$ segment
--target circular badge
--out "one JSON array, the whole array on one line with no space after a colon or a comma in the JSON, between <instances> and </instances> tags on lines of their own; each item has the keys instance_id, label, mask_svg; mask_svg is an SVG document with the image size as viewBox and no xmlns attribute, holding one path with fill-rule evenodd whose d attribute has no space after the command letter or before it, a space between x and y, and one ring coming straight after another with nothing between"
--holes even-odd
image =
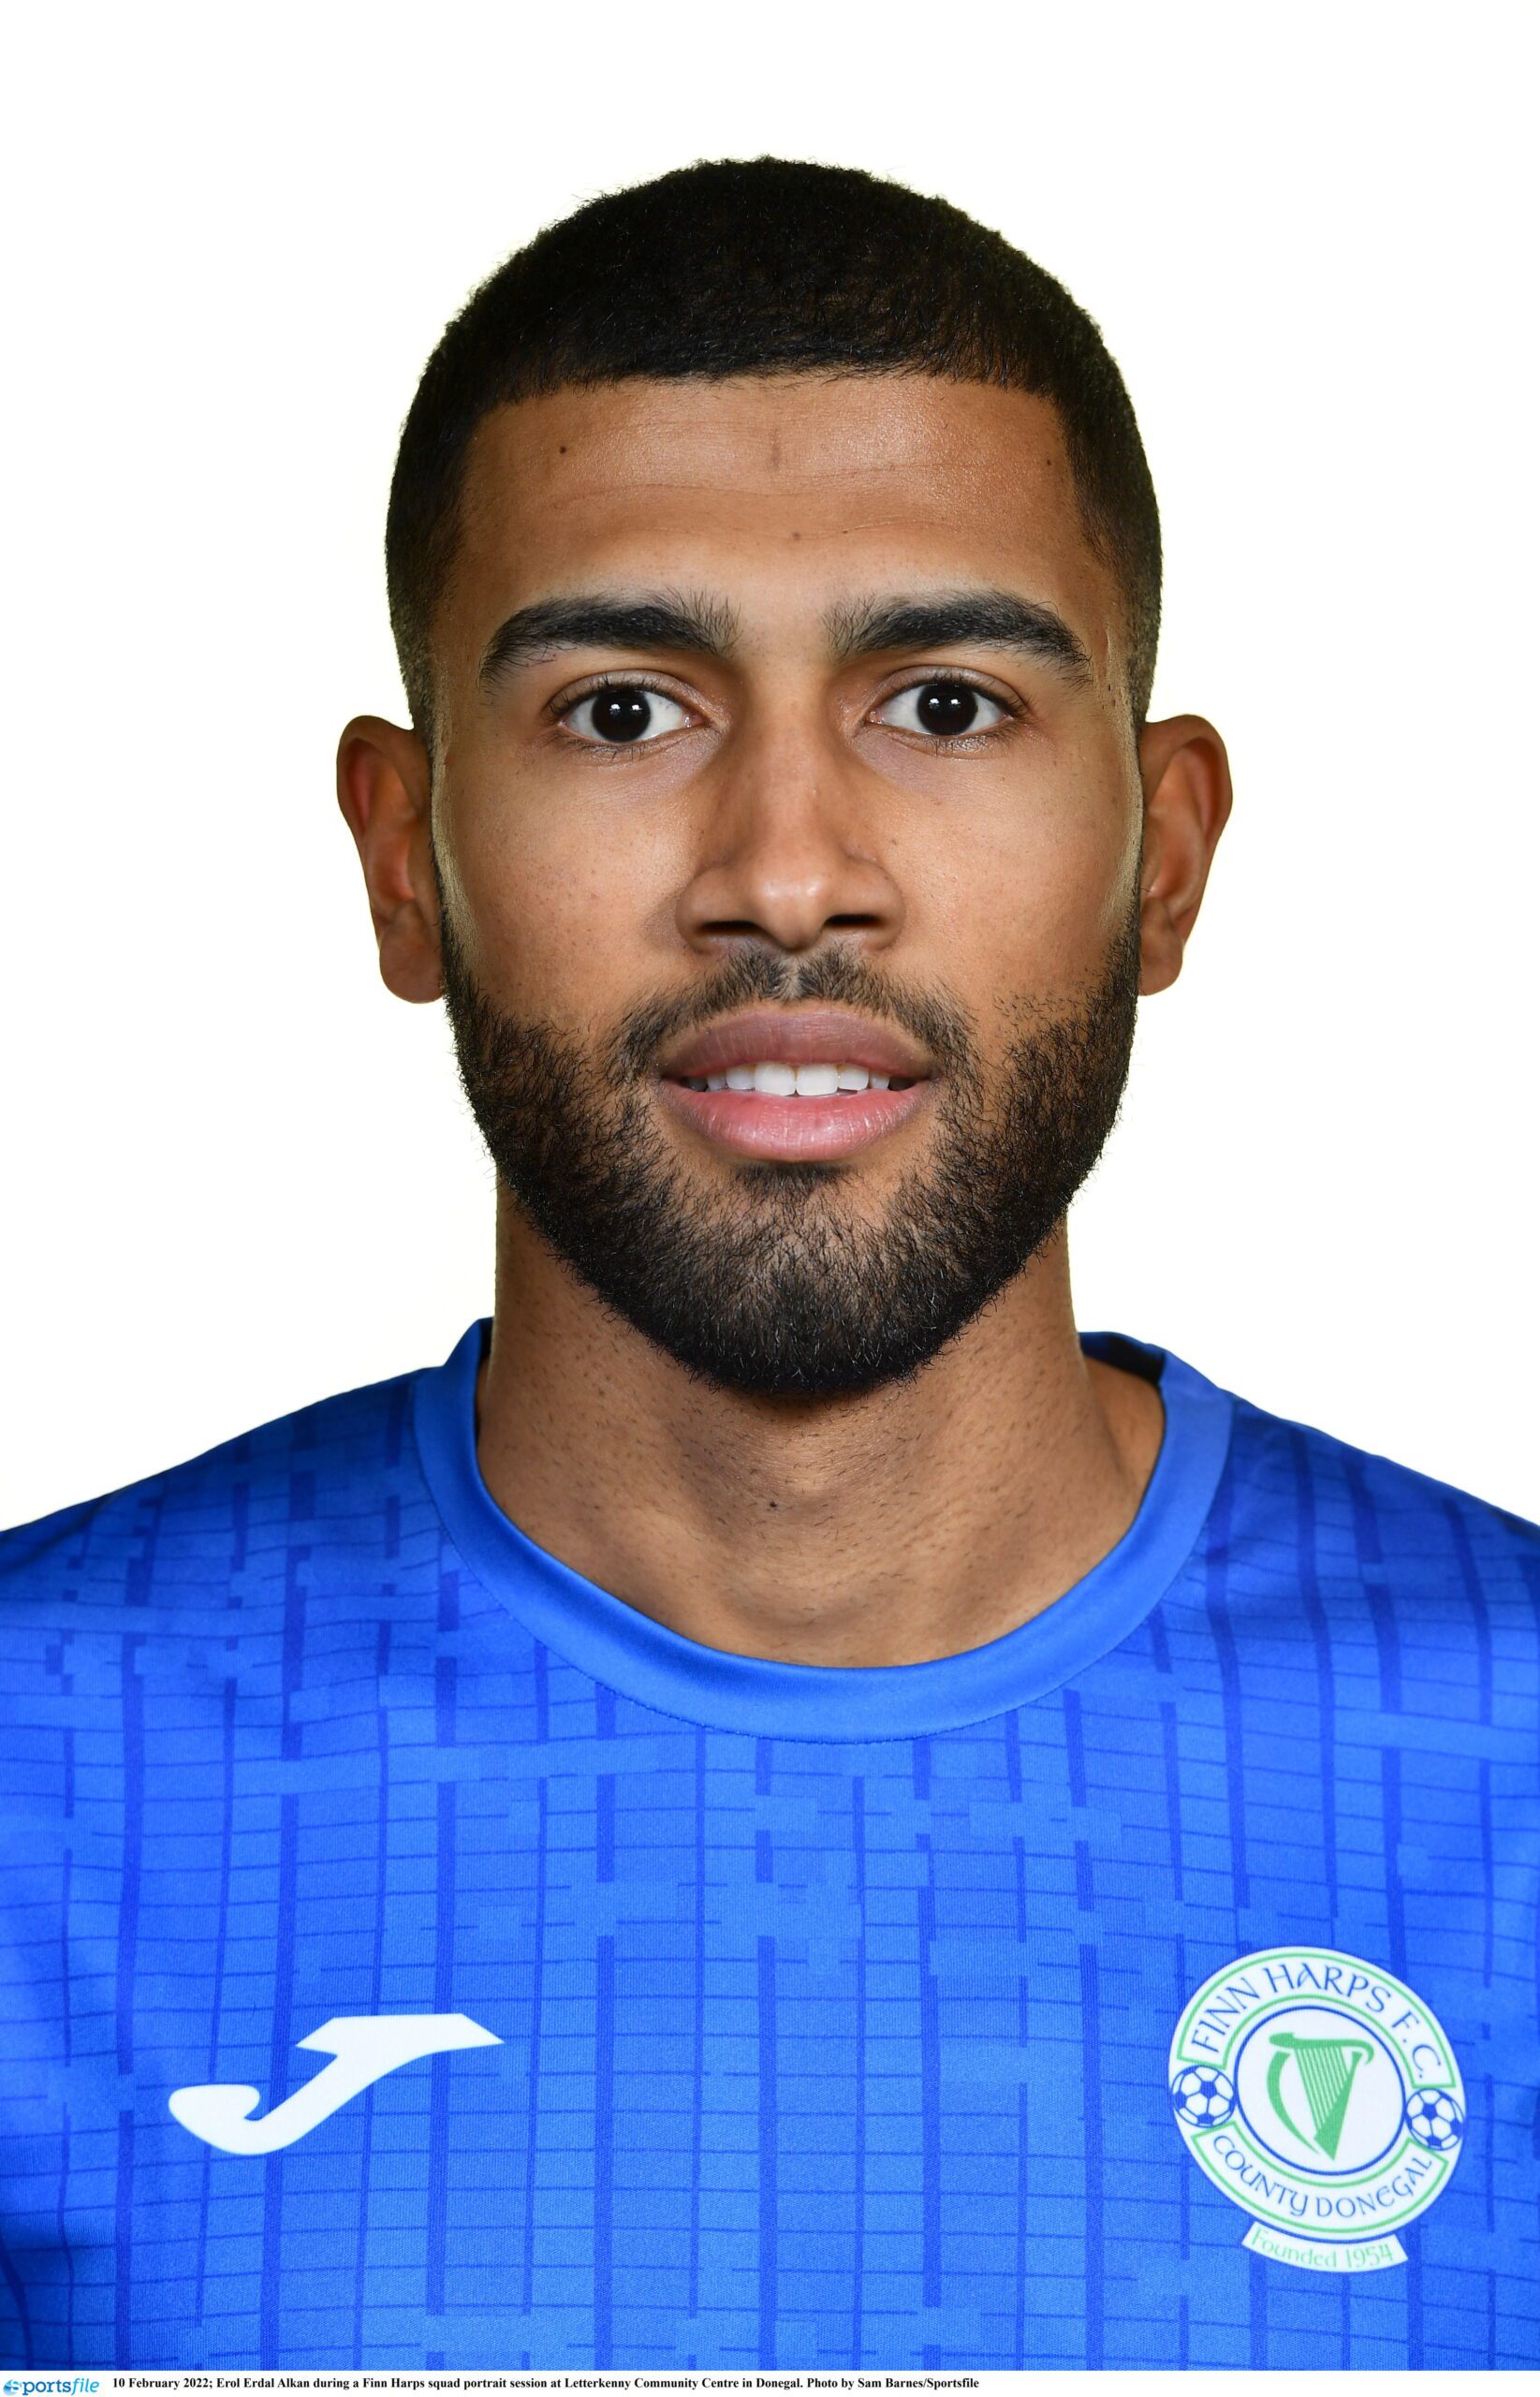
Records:
<instances>
[{"instance_id":1,"label":"circular badge","mask_svg":"<svg viewBox=\"0 0 1540 2397\"><path fill-rule=\"evenodd\" d=\"M1439 2196L1455 2166L1465 2124L1464 2085L1449 2041L1430 2010L1401 1980L1360 1959L1324 1948L1283 1946L1246 1956L1211 1976L1189 1999L1171 2044L1168 2081L1177 2126L1205 2173L1254 2219L1245 2243L1285 2261L1319 2270L1359 2270L1405 2261L1396 2234Z\"/></svg>"}]
</instances>

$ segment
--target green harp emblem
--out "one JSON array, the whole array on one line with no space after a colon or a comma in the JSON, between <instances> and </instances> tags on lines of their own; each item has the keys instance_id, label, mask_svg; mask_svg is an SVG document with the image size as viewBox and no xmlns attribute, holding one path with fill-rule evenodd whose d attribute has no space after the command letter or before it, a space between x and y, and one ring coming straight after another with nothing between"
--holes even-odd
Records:
<instances>
[{"instance_id":1,"label":"green harp emblem","mask_svg":"<svg viewBox=\"0 0 1540 2397\"><path fill-rule=\"evenodd\" d=\"M1278 2117L1295 2136L1334 2160L1340 2141L1354 2082L1359 2066L1372 2058L1373 2047L1361 2039L1308 2037L1283 2031L1273 2036L1270 2044L1275 2052L1268 2072L1267 2094ZM1291 2056L1296 2063L1313 2126L1307 2134L1290 2114L1283 2094L1283 2074Z\"/></svg>"}]
</instances>

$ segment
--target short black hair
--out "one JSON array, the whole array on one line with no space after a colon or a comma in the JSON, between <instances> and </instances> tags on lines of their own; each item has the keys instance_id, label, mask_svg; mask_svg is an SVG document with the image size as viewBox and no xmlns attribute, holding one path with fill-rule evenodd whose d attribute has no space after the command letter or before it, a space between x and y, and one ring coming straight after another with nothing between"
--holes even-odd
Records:
<instances>
[{"instance_id":1,"label":"short black hair","mask_svg":"<svg viewBox=\"0 0 1540 2397\"><path fill-rule=\"evenodd\" d=\"M433 689L429 639L453 559L467 451L478 423L497 406L548 391L638 378L708 378L789 372L923 374L1022 390L1051 402L1061 419L1086 533L1117 575L1125 603L1132 712L1142 726L1150 699L1160 613L1161 538L1154 491L1128 392L1097 327L1059 283L1005 240L948 203L856 169L766 157L698 163L588 202L514 254L477 289L433 352L404 423L390 493L385 547L391 623L414 726L432 748Z\"/></svg>"}]
</instances>

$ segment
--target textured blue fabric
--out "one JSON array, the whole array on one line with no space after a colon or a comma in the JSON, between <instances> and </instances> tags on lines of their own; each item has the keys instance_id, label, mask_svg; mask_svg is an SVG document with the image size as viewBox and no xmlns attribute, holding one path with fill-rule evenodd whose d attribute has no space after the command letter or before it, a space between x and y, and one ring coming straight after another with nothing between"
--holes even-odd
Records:
<instances>
[{"instance_id":1,"label":"textured blue fabric","mask_svg":"<svg viewBox=\"0 0 1540 2397\"><path fill-rule=\"evenodd\" d=\"M1169 1355L1102 1344L1161 1382L1167 1429L1138 1520L1112 1555L1041 1618L972 1655L904 1670L832 1672L727 1658L663 1631L538 1550L495 1509L476 1469L472 1399L485 1326L473 1326L446 1366L319 1404L139 1486L0 1537L0 2358L14 2367L1515 2367L1540 2361L1540 1535L1485 1505L1227 1397ZM1404 2233L1405 2264L1358 2274L1307 2272L1242 2248L1248 2219L1188 2157L1167 2096L1167 2048L1187 1997L1231 1961L1291 1940L1362 1957L1411 1987L1445 2025L1463 2072L1470 2129L1448 2187ZM296 2044L336 2017L468 2016L489 2042L405 2063L268 2155L223 2152L172 2115L172 2092L246 2082L260 2116L331 2066Z\"/></svg>"}]
</instances>

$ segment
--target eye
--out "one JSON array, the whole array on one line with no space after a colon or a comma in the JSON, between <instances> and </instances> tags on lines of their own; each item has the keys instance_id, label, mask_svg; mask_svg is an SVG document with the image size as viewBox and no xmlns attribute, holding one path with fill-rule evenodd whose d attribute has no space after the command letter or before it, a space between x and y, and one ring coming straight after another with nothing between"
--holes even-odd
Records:
<instances>
[{"instance_id":1,"label":"eye","mask_svg":"<svg viewBox=\"0 0 1540 2397\"><path fill-rule=\"evenodd\" d=\"M608 745L625 745L650 741L685 727L690 720L682 705L657 691L642 685L610 684L585 696L563 713L560 721L567 731L582 741Z\"/></svg>"},{"instance_id":2,"label":"eye","mask_svg":"<svg viewBox=\"0 0 1540 2397\"><path fill-rule=\"evenodd\" d=\"M875 710L875 721L898 729L941 739L954 739L989 730L1009 717L1005 706L974 685L960 680L935 680L917 684L890 696Z\"/></svg>"}]
</instances>

